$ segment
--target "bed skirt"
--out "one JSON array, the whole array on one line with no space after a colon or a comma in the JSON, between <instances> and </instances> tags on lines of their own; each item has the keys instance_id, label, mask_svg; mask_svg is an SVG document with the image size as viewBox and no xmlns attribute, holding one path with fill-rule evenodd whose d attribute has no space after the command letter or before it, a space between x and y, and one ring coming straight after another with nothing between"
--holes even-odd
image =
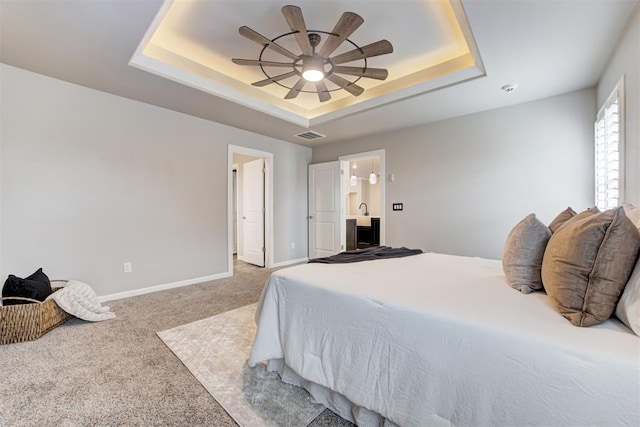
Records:
<instances>
[{"instance_id":1,"label":"bed skirt","mask_svg":"<svg viewBox=\"0 0 640 427\"><path fill-rule=\"evenodd\" d=\"M388 419L377 413L366 408L357 405L353 403L341 394L316 383L307 380L301 377L285 364L283 359L271 359L267 364L267 370L278 372L283 382L296 386L304 388L312 397L316 402L323 405L344 419L362 427L400 427ZM448 422L442 425L450 425Z\"/></svg>"}]
</instances>

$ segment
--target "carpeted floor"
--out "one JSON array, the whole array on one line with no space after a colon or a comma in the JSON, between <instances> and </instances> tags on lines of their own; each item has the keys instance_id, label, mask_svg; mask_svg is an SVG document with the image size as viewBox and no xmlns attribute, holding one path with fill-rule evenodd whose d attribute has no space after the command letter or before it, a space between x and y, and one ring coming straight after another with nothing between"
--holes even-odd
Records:
<instances>
[{"instance_id":1,"label":"carpeted floor","mask_svg":"<svg viewBox=\"0 0 640 427\"><path fill-rule=\"evenodd\" d=\"M314 403L310 395L302 388L284 383L276 372L268 372L263 364L251 368L246 364L256 332L255 315L257 303L246 306L157 333L163 341L236 422L242 427L298 426L305 427L326 409L323 405Z\"/></svg>"},{"instance_id":2,"label":"carpeted floor","mask_svg":"<svg viewBox=\"0 0 640 427\"><path fill-rule=\"evenodd\" d=\"M237 262L234 277L106 303L119 317L106 322L92 323L72 319L36 341L0 346L0 426L236 426L232 419L157 336L157 332L257 302L264 284L271 271ZM326 409L310 426L351 426L347 422Z\"/></svg>"}]
</instances>

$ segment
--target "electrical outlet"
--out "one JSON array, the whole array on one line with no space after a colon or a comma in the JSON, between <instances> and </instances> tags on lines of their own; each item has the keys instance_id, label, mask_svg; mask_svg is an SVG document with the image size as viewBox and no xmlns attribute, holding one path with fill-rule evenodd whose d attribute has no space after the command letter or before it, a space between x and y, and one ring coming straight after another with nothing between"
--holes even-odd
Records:
<instances>
[{"instance_id":1,"label":"electrical outlet","mask_svg":"<svg viewBox=\"0 0 640 427\"><path fill-rule=\"evenodd\" d=\"M291 249L295 249L295 242L291 242Z\"/></svg>"},{"instance_id":2,"label":"electrical outlet","mask_svg":"<svg viewBox=\"0 0 640 427\"><path fill-rule=\"evenodd\" d=\"M123 271L126 273L131 273L132 271L132 263L130 262L125 262L123 265Z\"/></svg>"}]
</instances>

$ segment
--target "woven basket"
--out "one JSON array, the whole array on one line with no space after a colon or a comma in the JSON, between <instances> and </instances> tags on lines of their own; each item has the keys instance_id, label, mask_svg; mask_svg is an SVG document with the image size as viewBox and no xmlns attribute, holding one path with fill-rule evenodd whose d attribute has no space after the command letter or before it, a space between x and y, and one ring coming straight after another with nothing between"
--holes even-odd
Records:
<instances>
[{"instance_id":1,"label":"woven basket","mask_svg":"<svg viewBox=\"0 0 640 427\"><path fill-rule=\"evenodd\" d=\"M48 299L43 302L29 298L15 297L0 298L1 301L10 300L22 300L31 302L31 304L5 305L0 306L0 344L7 344L35 340L66 321L73 316L71 316L60 308L53 299ZM51 287L54 292L62 288L58 287ZM67 282L60 280L54 280L51 282Z\"/></svg>"}]
</instances>

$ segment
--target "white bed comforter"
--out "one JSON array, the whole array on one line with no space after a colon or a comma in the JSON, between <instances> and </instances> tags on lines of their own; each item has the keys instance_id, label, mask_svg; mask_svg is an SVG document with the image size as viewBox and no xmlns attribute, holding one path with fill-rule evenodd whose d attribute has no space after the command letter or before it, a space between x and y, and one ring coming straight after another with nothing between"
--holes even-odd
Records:
<instances>
[{"instance_id":1,"label":"white bed comforter","mask_svg":"<svg viewBox=\"0 0 640 427\"><path fill-rule=\"evenodd\" d=\"M640 425L640 339L615 319L589 328L576 328L554 310L543 293L522 294L508 287L499 261L434 254L424 254L411 257L340 265L308 264L281 270L272 274L263 292L256 315L258 329L248 363L252 366L262 361L280 359L302 378L340 393L356 405L372 410L401 426L458 425L517 426Z\"/></svg>"}]
</instances>

